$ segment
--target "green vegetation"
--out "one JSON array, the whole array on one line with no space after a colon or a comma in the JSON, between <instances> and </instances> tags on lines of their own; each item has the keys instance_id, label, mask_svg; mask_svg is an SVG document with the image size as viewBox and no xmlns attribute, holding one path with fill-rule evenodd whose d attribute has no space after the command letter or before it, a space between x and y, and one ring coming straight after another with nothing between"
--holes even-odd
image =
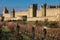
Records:
<instances>
[{"instance_id":1,"label":"green vegetation","mask_svg":"<svg viewBox=\"0 0 60 40\"><path fill-rule=\"evenodd\" d=\"M8 27L9 26L2 26L2 32L9 32L10 31Z\"/></svg>"},{"instance_id":2,"label":"green vegetation","mask_svg":"<svg viewBox=\"0 0 60 40\"><path fill-rule=\"evenodd\" d=\"M1 31L2 35L1 38L2 36L2 40L9 40L11 35L10 34L9 30L7 26L2 26L2 33Z\"/></svg>"},{"instance_id":3,"label":"green vegetation","mask_svg":"<svg viewBox=\"0 0 60 40\"><path fill-rule=\"evenodd\" d=\"M31 39L27 36L29 35L23 34L22 34L23 38L23 40L29 40Z\"/></svg>"},{"instance_id":4,"label":"green vegetation","mask_svg":"<svg viewBox=\"0 0 60 40\"><path fill-rule=\"evenodd\" d=\"M58 28L59 26L57 22L49 22L47 26L51 28Z\"/></svg>"},{"instance_id":5,"label":"green vegetation","mask_svg":"<svg viewBox=\"0 0 60 40\"><path fill-rule=\"evenodd\" d=\"M1 36L0 40L16 40L17 39L16 35L17 35L15 31L15 33L9 32L11 31L8 26L2 26L0 29L1 29L0 32L0 38ZM29 40L31 39L27 36L29 35L23 34L22 33L19 37L19 39L22 35L23 39L24 40Z\"/></svg>"},{"instance_id":6,"label":"green vegetation","mask_svg":"<svg viewBox=\"0 0 60 40\"><path fill-rule=\"evenodd\" d=\"M52 22L51 20L49 23L46 19L43 23L42 21L35 21L35 22L32 22L32 23L30 22L33 25L36 25L35 29L38 28L37 30L33 30L33 32L32 32L32 28L29 29L29 30L27 28L30 28L26 26L24 29L22 26L21 29L19 29L20 30L21 34L18 34L19 38L21 38L22 40L32 40L33 38L31 37L32 36L36 37L36 40L41 40L44 39L44 34L43 34L43 31L39 29L40 27L37 26L42 26L43 27L43 26L46 26L50 28L58 28L59 26L58 26L58 22L55 21ZM6 26L3 25L2 27L0 27L0 37L2 37L2 40L17 40L17 30L14 30L13 26L11 29L10 27ZM51 31L49 32L48 30L46 35L46 38L45 38L46 40L53 40L54 37L57 37L55 36L57 34L57 31L54 30L54 31ZM36 34L34 36L33 33L35 31ZM60 38L59 36L60 36L60 35L57 35L58 36L57 38L59 37ZM28 21L27 23L29 23ZM21 38L22 35L22 38ZM18 23L20 23L18 22ZM22 31L22 30L24 30ZM21 21L20 22L21 22ZM33 24L32 23L33 23ZM23 25L24 25L24 24ZM31 27L31 26L30 26ZM26 30L26 31L25 30ZM59 32L59 31L58 31ZM56 33L56 34L55 34ZM60 33L59 33L60 34ZM55 34L55 35L54 34ZM1 39L1 38L0 39Z\"/></svg>"},{"instance_id":7,"label":"green vegetation","mask_svg":"<svg viewBox=\"0 0 60 40\"><path fill-rule=\"evenodd\" d=\"M50 21L52 22L44 22L44 26L51 28L59 28L58 22L54 21Z\"/></svg>"},{"instance_id":8,"label":"green vegetation","mask_svg":"<svg viewBox=\"0 0 60 40\"><path fill-rule=\"evenodd\" d=\"M45 19L43 26L45 26L51 28L59 28L59 24L58 26L59 23L56 21L48 21L48 19Z\"/></svg>"}]
</instances>

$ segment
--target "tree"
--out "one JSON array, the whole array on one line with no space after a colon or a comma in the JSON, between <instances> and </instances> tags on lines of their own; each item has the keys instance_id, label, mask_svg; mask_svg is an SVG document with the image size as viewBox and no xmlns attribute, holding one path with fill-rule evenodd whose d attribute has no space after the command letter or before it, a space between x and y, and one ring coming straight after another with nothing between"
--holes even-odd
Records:
<instances>
[{"instance_id":1,"label":"tree","mask_svg":"<svg viewBox=\"0 0 60 40\"><path fill-rule=\"evenodd\" d=\"M2 40L9 40L9 37L10 33L9 35L10 30L9 30L8 26L4 25L3 27L2 25Z\"/></svg>"},{"instance_id":2,"label":"tree","mask_svg":"<svg viewBox=\"0 0 60 40\"><path fill-rule=\"evenodd\" d=\"M38 21L37 19L35 23L36 25L37 27L38 25Z\"/></svg>"},{"instance_id":3,"label":"tree","mask_svg":"<svg viewBox=\"0 0 60 40\"><path fill-rule=\"evenodd\" d=\"M44 26L47 26L48 24L48 19L45 19L44 22Z\"/></svg>"},{"instance_id":4,"label":"tree","mask_svg":"<svg viewBox=\"0 0 60 40\"><path fill-rule=\"evenodd\" d=\"M32 37L31 35L32 39L33 40L34 40L35 36L35 28L36 27L32 26Z\"/></svg>"}]
</instances>

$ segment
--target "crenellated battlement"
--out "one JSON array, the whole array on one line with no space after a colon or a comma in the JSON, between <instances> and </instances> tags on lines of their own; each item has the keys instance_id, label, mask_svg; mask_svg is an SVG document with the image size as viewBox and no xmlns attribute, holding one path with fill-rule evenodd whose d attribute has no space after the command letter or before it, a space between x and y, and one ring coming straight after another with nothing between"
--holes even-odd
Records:
<instances>
[{"instance_id":1,"label":"crenellated battlement","mask_svg":"<svg viewBox=\"0 0 60 40\"><path fill-rule=\"evenodd\" d=\"M43 9L45 5L46 7L47 8L60 8L60 4L58 5L48 5L45 3L40 6L42 7Z\"/></svg>"}]
</instances>

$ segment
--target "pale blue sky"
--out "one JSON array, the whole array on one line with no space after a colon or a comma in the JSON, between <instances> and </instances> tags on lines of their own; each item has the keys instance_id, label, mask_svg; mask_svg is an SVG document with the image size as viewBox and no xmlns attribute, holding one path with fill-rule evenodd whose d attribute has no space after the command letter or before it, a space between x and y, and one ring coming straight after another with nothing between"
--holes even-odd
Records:
<instances>
[{"instance_id":1,"label":"pale blue sky","mask_svg":"<svg viewBox=\"0 0 60 40\"><path fill-rule=\"evenodd\" d=\"M60 0L0 0L0 13L2 13L4 7L7 7L10 12L11 8L15 8L16 11L23 10L27 10L30 4L38 4L38 10L42 4L46 2L48 5L58 5L56 4L60 3Z\"/></svg>"}]
</instances>

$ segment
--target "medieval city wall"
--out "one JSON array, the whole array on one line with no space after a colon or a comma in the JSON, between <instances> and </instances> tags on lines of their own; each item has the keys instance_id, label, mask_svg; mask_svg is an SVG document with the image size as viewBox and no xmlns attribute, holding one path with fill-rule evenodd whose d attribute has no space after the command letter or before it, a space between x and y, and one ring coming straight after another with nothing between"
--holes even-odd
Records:
<instances>
[{"instance_id":1,"label":"medieval city wall","mask_svg":"<svg viewBox=\"0 0 60 40\"><path fill-rule=\"evenodd\" d=\"M37 17L42 17L42 10L37 10Z\"/></svg>"},{"instance_id":2,"label":"medieval city wall","mask_svg":"<svg viewBox=\"0 0 60 40\"><path fill-rule=\"evenodd\" d=\"M60 20L56 17L54 16L52 17L34 17L30 18L32 17L28 18L27 17L27 21L37 21L35 20L41 21L45 21L43 20L48 19L48 21L56 21Z\"/></svg>"},{"instance_id":3,"label":"medieval city wall","mask_svg":"<svg viewBox=\"0 0 60 40\"><path fill-rule=\"evenodd\" d=\"M46 11L46 16L58 16L56 15L60 14L60 8L47 8Z\"/></svg>"},{"instance_id":4,"label":"medieval city wall","mask_svg":"<svg viewBox=\"0 0 60 40\"><path fill-rule=\"evenodd\" d=\"M36 12L36 17L33 17L33 5L30 5L29 9L24 11L19 11L15 12L15 17L13 17L13 13L4 13L3 11L3 15L6 21L7 20L23 20L22 16L23 18L23 16L27 16L27 21L34 21L38 20L39 21L45 21L43 20L48 19L48 21L58 21L60 18L60 8L52 8L46 7L46 10L44 10L44 7L42 7L38 10L34 10L38 12ZM46 12L46 13L45 14L45 12Z\"/></svg>"}]
</instances>

